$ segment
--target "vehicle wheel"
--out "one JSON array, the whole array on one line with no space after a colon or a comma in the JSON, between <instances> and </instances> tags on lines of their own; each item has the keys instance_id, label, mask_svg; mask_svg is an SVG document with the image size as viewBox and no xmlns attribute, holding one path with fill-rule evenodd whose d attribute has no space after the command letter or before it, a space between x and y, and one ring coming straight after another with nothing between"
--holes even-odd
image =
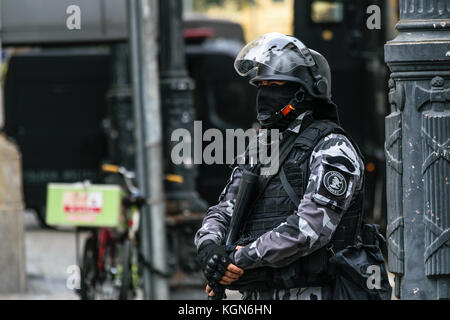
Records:
<instances>
[{"instance_id":1,"label":"vehicle wheel","mask_svg":"<svg viewBox=\"0 0 450 320\"><path fill-rule=\"evenodd\" d=\"M86 240L83 254L83 258L81 271L80 288L80 296L82 300L95 300L96 295L97 275L97 248L95 238L91 236Z\"/></svg>"}]
</instances>

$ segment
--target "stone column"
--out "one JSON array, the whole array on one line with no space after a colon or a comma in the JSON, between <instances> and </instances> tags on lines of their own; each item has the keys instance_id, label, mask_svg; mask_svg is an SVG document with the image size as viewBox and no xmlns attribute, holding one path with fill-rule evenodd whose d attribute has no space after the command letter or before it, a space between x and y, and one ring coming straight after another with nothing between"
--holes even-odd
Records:
<instances>
[{"instance_id":1,"label":"stone column","mask_svg":"<svg viewBox=\"0 0 450 320\"><path fill-rule=\"evenodd\" d=\"M396 275L396 296L402 299L449 299L450 291L450 111L450 2L445 0L399 0L400 20L396 26L399 33L395 39L385 45L385 60L392 73L389 83L390 91L391 114L386 119L387 196L388 200L388 224L387 233L389 253L388 262L390 271Z\"/></svg>"}]
</instances>

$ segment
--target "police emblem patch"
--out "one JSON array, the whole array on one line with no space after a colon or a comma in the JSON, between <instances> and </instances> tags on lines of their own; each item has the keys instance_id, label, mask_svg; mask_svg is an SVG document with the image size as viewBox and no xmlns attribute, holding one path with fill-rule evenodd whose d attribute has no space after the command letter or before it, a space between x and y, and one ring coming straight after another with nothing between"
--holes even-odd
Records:
<instances>
[{"instance_id":1,"label":"police emblem patch","mask_svg":"<svg viewBox=\"0 0 450 320\"><path fill-rule=\"evenodd\" d=\"M328 191L335 196L340 196L344 195L347 190L347 184L346 180L342 174L336 171L329 171L324 175L323 180L323 184L327 191Z\"/></svg>"}]
</instances>

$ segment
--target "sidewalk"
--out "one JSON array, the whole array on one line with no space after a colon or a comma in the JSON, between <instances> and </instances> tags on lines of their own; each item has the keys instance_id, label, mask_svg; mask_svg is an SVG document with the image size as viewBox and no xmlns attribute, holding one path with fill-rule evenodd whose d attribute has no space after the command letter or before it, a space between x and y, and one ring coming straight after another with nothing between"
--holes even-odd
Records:
<instances>
[{"instance_id":1,"label":"sidewalk","mask_svg":"<svg viewBox=\"0 0 450 320\"><path fill-rule=\"evenodd\" d=\"M28 300L75 300L79 299L75 292L66 288L66 282L68 278L67 268L71 265L76 264L75 259L75 237L73 231L46 230L40 227L37 220L32 212L26 211L24 213L25 241L25 249L28 293L16 294L0 295L0 299L7 300L19 300L23 299Z\"/></svg>"},{"instance_id":2,"label":"sidewalk","mask_svg":"<svg viewBox=\"0 0 450 320\"><path fill-rule=\"evenodd\" d=\"M27 285L28 289L27 293L0 295L0 300L78 300L79 296L74 291L67 288L66 284L70 275L67 268L72 265L76 265L75 246L75 234L73 230L62 230L42 229L39 224L33 212L24 211L25 237L25 247L27 278ZM175 299L202 300L207 298L203 288L188 287L175 290L171 292L171 299ZM229 295L229 299L240 299L240 293L234 292ZM80 238L80 247L82 247L83 239L83 234Z\"/></svg>"}]
</instances>

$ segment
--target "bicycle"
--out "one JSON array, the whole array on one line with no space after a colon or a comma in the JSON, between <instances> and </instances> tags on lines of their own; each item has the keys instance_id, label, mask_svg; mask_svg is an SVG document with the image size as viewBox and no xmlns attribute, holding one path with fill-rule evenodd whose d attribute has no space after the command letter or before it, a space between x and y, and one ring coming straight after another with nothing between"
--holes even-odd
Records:
<instances>
[{"instance_id":1,"label":"bicycle","mask_svg":"<svg viewBox=\"0 0 450 320\"><path fill-rule=\"evenodd\" d=\"M127 300L136 298L141 287L142 260L139 248L139 223L141 208L146 203L146 199L132 182L136 174L122 167L105 163L102 167L102 172L117 174L120 178L125 193L122 199L122 220L119 228L101 228L91 229L91 233L85 242L82 261L80 266L81 274L79 294L82 300L111 299ZM77 229L77 251L78 249L78 236L79 229Z\"/></svg>"}]
</instances>

